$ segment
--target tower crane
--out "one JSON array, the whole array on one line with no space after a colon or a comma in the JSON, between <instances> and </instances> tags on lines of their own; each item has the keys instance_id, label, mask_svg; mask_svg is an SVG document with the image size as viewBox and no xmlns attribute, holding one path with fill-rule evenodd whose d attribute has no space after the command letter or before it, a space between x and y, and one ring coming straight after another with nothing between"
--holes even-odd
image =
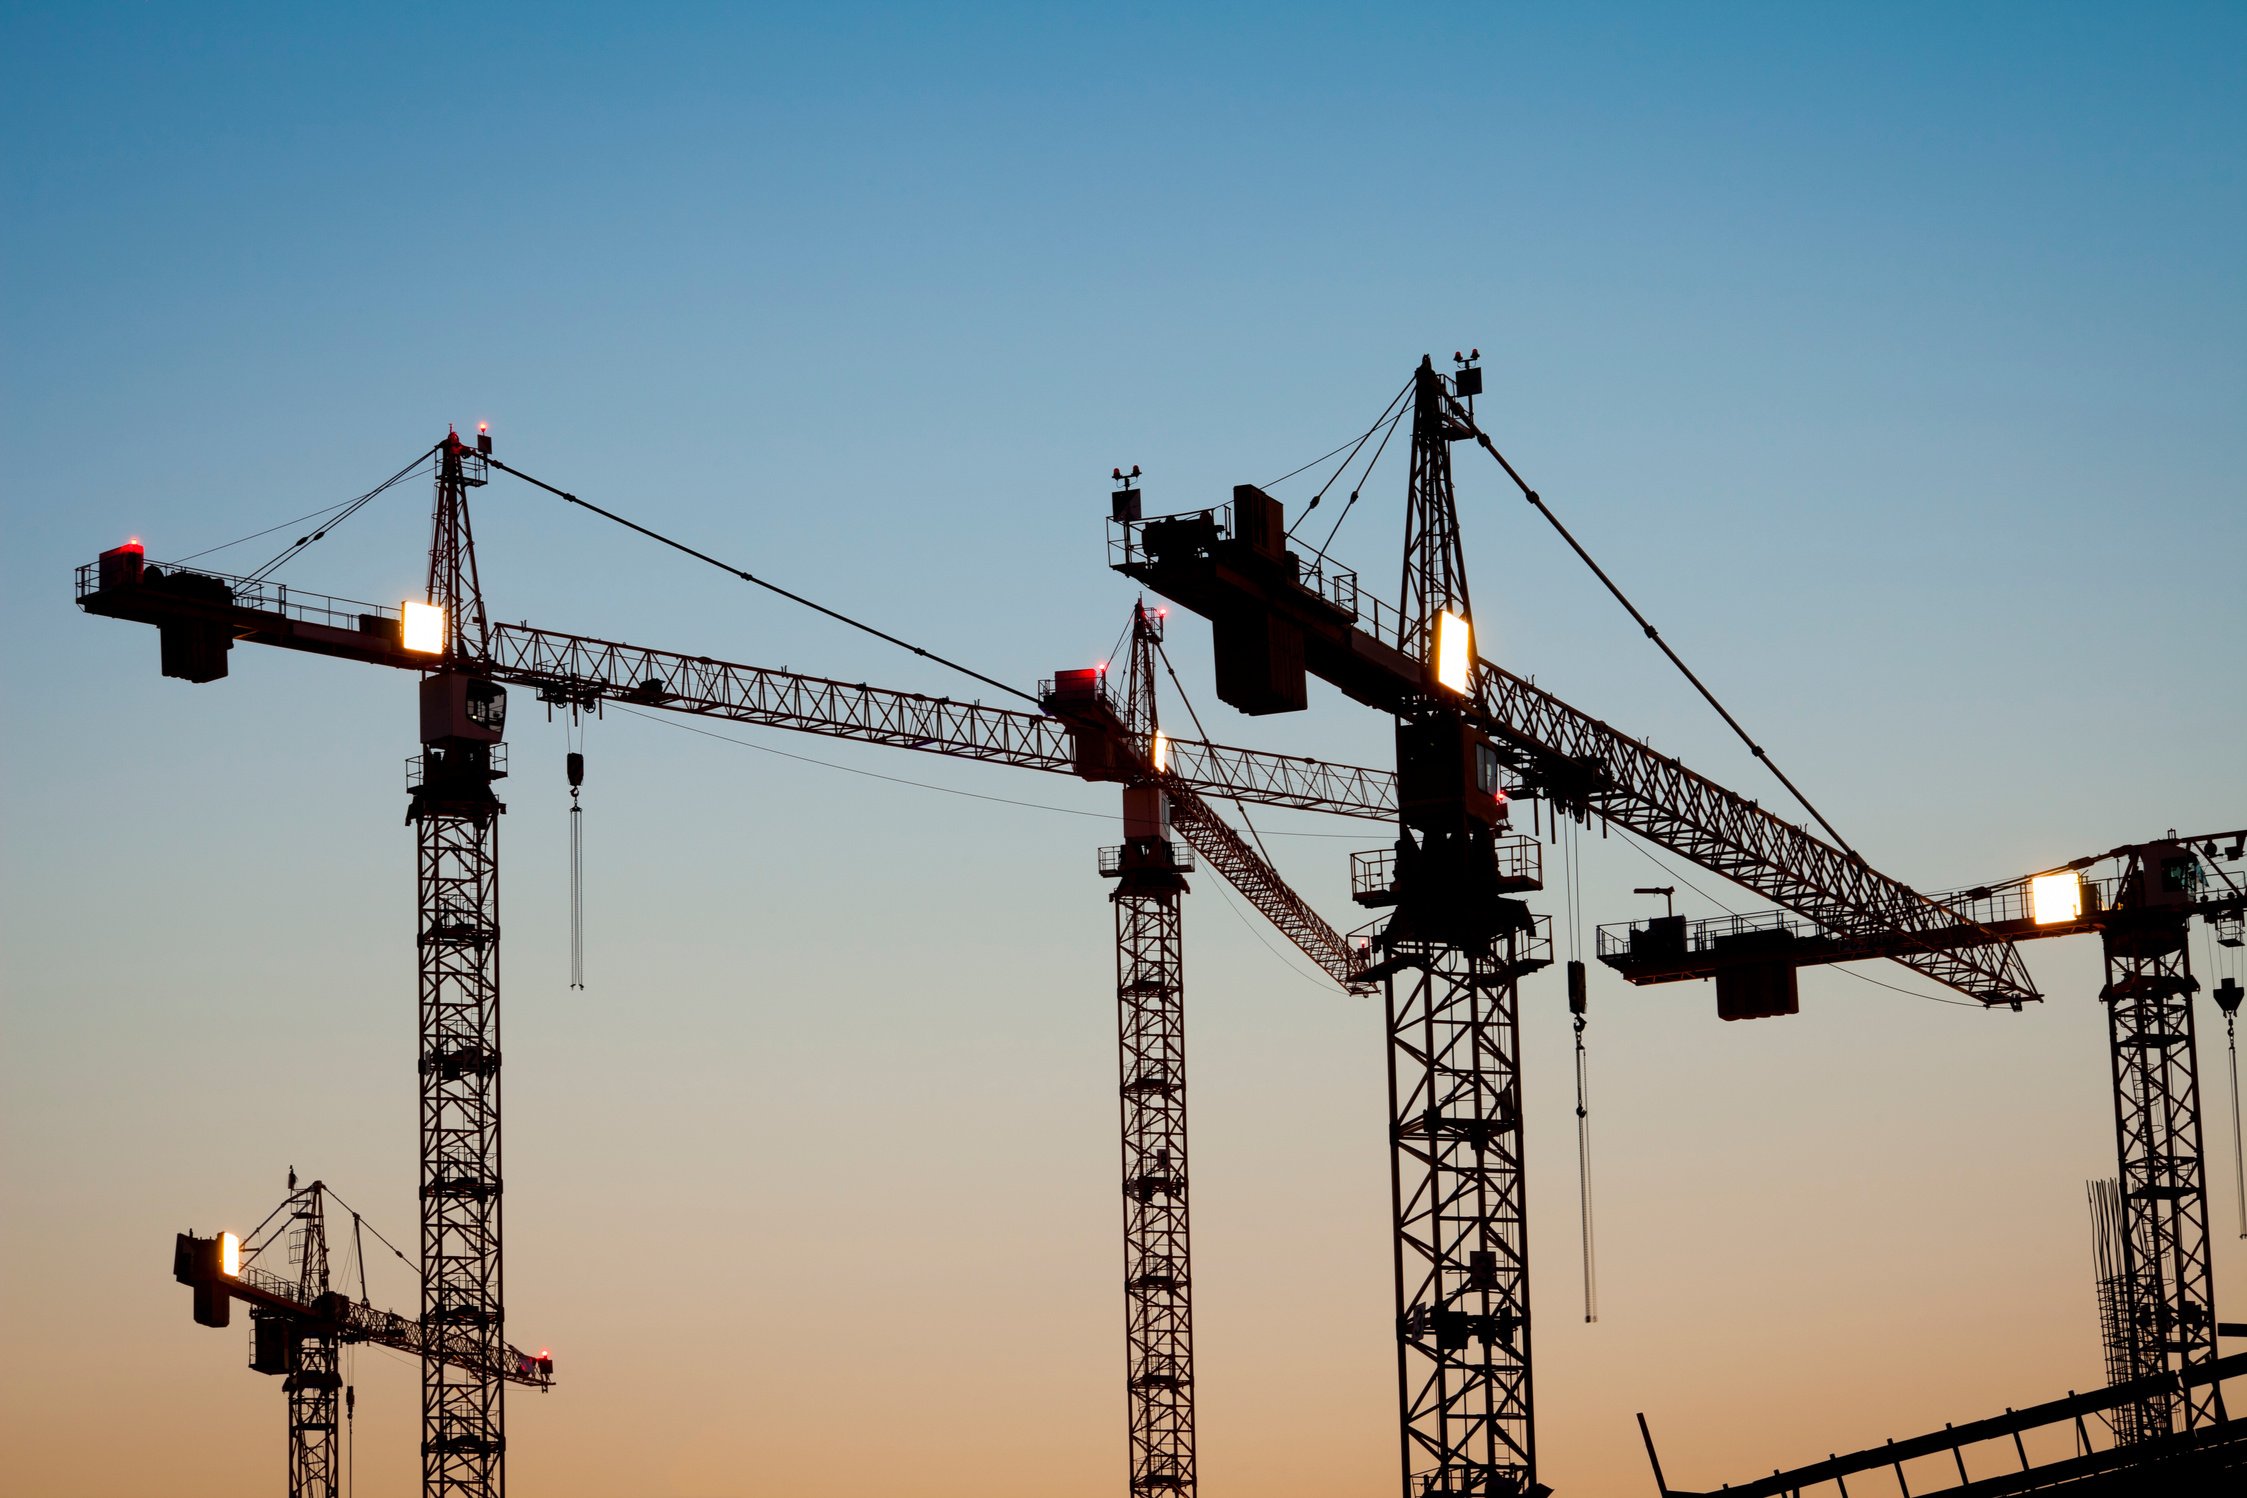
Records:
<instances>
[{"instance_id":1,"label":"tower crane","mask_svg":"<svg viewBox=\"0 0 2247 1498\"><path fill-rule=\"evenodd\" d=\"M1675 915L1605 926L1597 933L1600 959L1637 985L1714 978L1722 1001L1728 982L1792 995L1799 967L1897 955L1904 951L2097 933L2103 950L2119 1210L2111 1226L2116 1273L2102 1291L2111 1381L2137 1391L2112 1422L2125 1445L2201 1430L2221 1420L2221 1380L2207 1376L2218 1354L2193 997L2202 987L2192 971L2188 934L2195 918L2207 924L2220 948L2239 949L2247 933L2247 830L2235 829L2123 845L2040 872L1933 897L1960 918L1953 929L1913 934L1839 931L1776 911L1694 920ZM2238 976L2227 975L2210 992L2230 1031L2243 998ZM2235 1049L2232 1075L2236 1154L2238 1097Z\"/></svg>"},{"instance_id":2,"label":"tower crane","mask_svg":"<svg viewBox=\"0 0 2247 1498\"><path fill-rule=\"evenodd\" d=\"M292 1170L287 1197L247 1239L227 1231L203 1238L191 1232L176 1235L173 1276L193 1291L194 1320L207 1327L226 1328L235 1300L249 1309L253 1330L250 1366L259 1373L281 1377L287 1400L289 1498L336 1498L340 1495L338 1393L349 1404L340 1361L341 1346L363 1343L387 1347L415 1356L455 1356L458 1350L414 1319L374 1307L367 1298L363 1254L360 1258L360 1293L356 1301L330 1287L330 1259L324 1207L330 1192L321 1180L298 1186ZM498 1380L545 1391L553 1386L554 1362L550 1352L531 1353L504 1344L497 1360L481 1371ZM284 1243L290 1274L268 1269L257 1260L276 1243ZM274 1230L258 1241L266 1225Z\"/></svg>"},{"instance_id":3,"label":"tower crane","mask_svg":"<svg viewBox=\"0 0 2247 1498\"><path fill-rule=\"evenodd\" d=\"M1962 946L1931 939L1965 920L1866 863L1497 666L1477 652L1453 479L1452 447L1469 440L1486 450L1532 505L1551 513L1473 419L1483 373L1466 357L1448 377L1424 357L1410 380L1411 447L1401 588L1393 607L1360 588L1356 572L1292 549L1283 505L1257 486L1239 485L1225 506L1147 517L1138 498L1118 494L1111 506L1109 556L1114 569L1211 622L1219 696L1252 716L1303 710L1309 675L1396 719L1396 844L1353 860L1353 888L1362 901L1394 906L1361 979L1379 979L1388 1012L1401 1475L1404 1498L1505 1498L1548 1491L1536 1478L1517 981L1552 958L1547 925L1514 896L1539 885L1519 838L1507 836L1509 792L1549 801L1556 813L1621 826L1837 932L1896 935L1895 959L1986 1003L2018 1005L2038 997L2008 940ZM1770 992L1736 984L1719 1003L1766 1004Z\"/></svg>"},{"instance_id":4,"label":"tower crane","mask_svg":"<svg viewBox=\"0 0 2247 1498\"><path fill-rule=\"evenodd\" d=\"M1125 799L1125 844L1103 855L1103 872L1118 880L1119 1017L1123 1018L1128 1365L1133 1493L1193 1492L1191 1363L1178 901L1192 849L1345 990L1365 991L1366 953L1321 918L1204 798L1380 819L1394 811L1394 778L1387 772L1162 735L1154 728L1150 615L1138 618L1129 716L1118 711L1103 668L1057 675L1034 713L831 680L489 620L483 602L467 496L499 467L485 430L472 446L453 434L433 448L437 490L426 600L378 606L150 560L135 542L78 569L77 596L85 612L155 626L165 675L199 683L225 678L235 642L263 644L420 673L421 755L409 763L409 822L416 828L420 1018L424 1492L477 1497L504 1492L504 1325L501 1289L497 781L505 775L506 687L526 687L548 704L581 711L612 702L1120 783ZM1174 878L1168 885L1133 847L1157 823Z\"/></svg>"}]
</instances>

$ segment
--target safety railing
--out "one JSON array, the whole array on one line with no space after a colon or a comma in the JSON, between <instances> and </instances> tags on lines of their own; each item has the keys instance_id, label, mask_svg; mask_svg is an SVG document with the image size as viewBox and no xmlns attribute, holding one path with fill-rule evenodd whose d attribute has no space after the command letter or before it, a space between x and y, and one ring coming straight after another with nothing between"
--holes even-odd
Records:
<instances>
[{"instance_id":1,"label":"safety railing","mask_svg":"<svg viewBox=\"0 0 2247 1498\"><path fill-rule=\"evenodd\" d=\"M1351 896L1357 903L1371 905L1391 903L1395 899L1396 849L1393 845L1350 854ZM1494 850L1498 888L1503 892L1542 888L1542 854L1540 842L1527 836L1497 839Z\"/></svg>"},{"instance_id":2,"label":"safety railing","mask_svg":"<svg viewBox=\"0 0 2247 1498\"><path fill-rule=\"evenodd\" d=\"M1118 570L1161 560L1178 550L1203 551L1236 535L1231 503L1203 510L1134 519L1110 519L1108 541L1110 566ZM1295 583L1344 612L1354 621L1365 623L1382 639L1394 641L1396 611L1360 591L1358 573L1321 554L1286 553L1296 559ZM1374 622L1386 617L1388 634Z\"/></svg>"},{"instance_id":3,"label":"safety railing","mask_svg":"<svg viewBox=\"0 0 2247 1498\"><path fill-rule=\"evenodd\" d=\"M1809 918L1779 909L1687 920L1656 917L1601 925L1596 932L1596 953L1603 958L1661 957L1666 959L1700 956L1716 952L1727 939L1753 933L1783 932L1799 941L1850 940L1867 933L1839 933ZM1978 886L1930 894L1927 899L1958 916L1960 923L2021 934L2018 928L2036 924L2037 903L2026 880L1998 886ZM2111 908L2119 890L2117 879L2081 877L2078 921ZM2075 930L2074 920L2057 919L2047 910L2048 923Z\"/></svg>"},{"instance_id":4,"label":"safety railing","mask_svg":"<svg viewBox=\"0 0 2247 1498\"><path fill-rule=\"evenodd\" d=\"M1036 683L1039 703L1052 711L1076 708L1104 707L1119 718L1122 714L1122 705L1109 683L1109 675L1105 668L1083 672L1072 672L1062 676L1042 678Z\"/></svg>"},{"instance_id":5,"label":"safety railing","mask_svg":"<svg viewBox=\"0 0 2247 1498\"><path fill-rule=\"evenodd\" d=\"M1652 946L1668 942L1663 956L1679 957L1703 954L1715 950L1717 942L1752 932L1783 931L1800 940L1814 939L1828 934L1817 923L1778 909L1687 921L1682 926L1684 945L1681 951L1676 944L1681 927L1662 917L1602 925L1596 931L1596 951L1600 958L1646 956Z\"/></svg>"},{"instance_id":6,"label":"safety railing","mask_svg":"<svg viewBox=\"0 0 2247 1498\"><path fill-rule=\"evenodd\" d=\"M1518 836L1498 839L1495 846L1498 877L1501 889L1542 889L1542 844L1533 837Z\"/></svg>"},{"instance_id":7,"label":"safety railing","mask_svg":"<svg viewBox=\"0 0 2247 1498\"><path fill-rule=\"evenodd\" d=\"M409 791L421 788L426 782L426 755L414 755L406 760L406 787ZM508 771L507 745L503 742L487 745L491 778L506 778Z\"/></svg>"},{"instance_id":8,"label":"safety railing","mask_svg":"<svg viewBox=\"0 0 2247 1498\"><path fill-rule=\"evenodd\" d=\"M268 580L255 580L148 561L127 581L112 577L112 588L189 591L206 594L240 609L283 616L296 621L394 636L400 628L400 606L382 605L291 589L287 584ZM102 563L97 561L76 568L77 597L82 600L104 592Z\"/></svg>"},{"instance_id":9,"label":"safety railing","mask_svg":"<svg viewBox=\"0 0 2247 1498\"><path fill-rule=\"evenodd\" d=\"M1386 903L1394 899L1396 853L1392 846L1351 853L1350 858L1351 890L1353 900L1361 904Z\"/></svg>"},{"instance_id":10,"label":"safety railing","mask_svg":"<svg viewBox=\"0 0 2247 1498\"><path fill-rule=\"evenodd\" d=\"M1098 868L1101 876L1114 877L1127 870L1148 870L1160 872L1185 873L1193 872L1196 866L1192 848L1182 842L1165 839L1147 839L1142 842L1101 848L1098 852Z\"/></svg>"}]
</instances>

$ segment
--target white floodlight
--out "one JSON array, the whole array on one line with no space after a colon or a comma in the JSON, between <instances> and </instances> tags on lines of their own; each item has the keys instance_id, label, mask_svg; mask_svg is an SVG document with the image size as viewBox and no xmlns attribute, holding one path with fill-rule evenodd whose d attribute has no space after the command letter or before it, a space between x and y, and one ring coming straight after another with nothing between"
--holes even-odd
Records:
<instances>
[{"instance_id":1,"label":"white floodlight","mask_svg":"<svg viewBox=\"0 0 2247 1498\"><path fill-rule=\"evenodd\" d=\"M219 1269L222 1274L230 1278L239 1277L241 1260L239 1238L233 1232L222 1232L219 1236Z\"/></svg>"},{"instance_id":2,"label":"white floodlight","mask_svg":"<svg viewBox=\"0 0 2247 1498\"><path fill-rule=\"evenodd\" d=\"M1153 736L1151 757L1153 768L1157 774L1168 772L1169 742L1167 735L1158 729Z\"/></svg>"},{"instance_id":3,"label":"white floodlight","mask_svg":"<svg viewBox=\"0 0 2247 1498\"><path fill-rule=\"evenodd\" d=\"M2072 870L2034 876L2030 882L2030 906L2033 923L2042 926L2074 922L2081 917L2083 906L2081 878Z\"/></svg>"},{"instance_id":4,"label":"white floodlight","mask_svg":"<svg viewBox=\"0 0 2247 1498\"><path fill-rule=\"evenodd\" d=\"M441 606L409 600L401 604L402 622L402 643L405 650L427 654L442 654L446 646L446 628L445 611Z\"/></svg>"},{"instance_id":5,"label":"white floodlight","mask_svg":"<svg viewBox=\"0 0 2247 1498\"><path fill-rule=\"evenodd\" d=\"M1448 690L1463 695L1468 691L1470 674L1474 658L1471 623L1465 618L1447 609L1438 613L1435 622L1434 666L1437 684Z\"/></svg>"}]
</instances>

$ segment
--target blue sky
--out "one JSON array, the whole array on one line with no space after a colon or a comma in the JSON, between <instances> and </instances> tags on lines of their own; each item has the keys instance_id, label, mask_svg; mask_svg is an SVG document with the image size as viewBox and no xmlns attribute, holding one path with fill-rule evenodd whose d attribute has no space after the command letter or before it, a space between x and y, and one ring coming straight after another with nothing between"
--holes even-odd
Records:
<instances>
[{"instance_id":1,"label":"blue sky","mask_svg":"<svg viewBox=\"0 0 2247 1498\"><path fill-rule=\"evenodd\" d=\"M260 1216L290 1162L411 1221L410 847L399 827L411 684L242 651L222 686L160 681L153 639L69 608L69 568L130 533L179 556L360 492L455 423L489 419L508 460L1015 682L1098 657L1131 603L1100 551L1108 468L1141 463L1153 508L1197 506L1293 467L1362 428L1423 352L1485 351L1488 425L1599 558L1875 863L1928 886L2005 876L2164 829L2243 824L2241 412L2247 408L2246 18L2231 6L1586 7L1062 6L109 10L13 5L0 23L0 415L6 623L7 1257L65 1257L72 1290L151 1354L130 1373L83 1352L85 1327L5 1293L55 1378L2 1373L16 1463L68 1491L66 1432L126 1396L152 1408L182 1491L216 1492L266 1468L271 1400L190 1325L148 1244L228 1212ZM941 1492L1001 1459L977 1408L1017 1396L1042 1442L992 1484L1109 1481L1116 1463L1105 909L1090 865L1101 822L872 782L611 716L588 736L593 990L560 987L561 732L518 703L509 825L511 1272L520 1311L579 1353L580 1383L522 1415L521 1462L556 1493L656 1472L677 1493L746 1491L728 1473L819 1471L817 1387L837 1356L804 1304L851 1297L920 1381L973 1341L993 1368L867 1450L867 1490ZM1627 1413L1645 1407L1709 1481L2094 1380L2079 1184L2108 1160L2092 953L2034 954L2054 1002L2012 1026L1821 974L1789 1026L1715 1028L1704 993L1601 991L1608 1320L1573 1328L1565 1022L1530 1018L1547 1445L1570 1493L1641 1482ZM1207 1469L1241 1491L1383 1482L1390 1463L1375 1021L1286 971L1209 888L1192 903ZM925 665L498 485L478 498L488 595L502 617L855 679L960 691ZM1493 473L1460 470L1484 649L1580 706L1771 802L1751 763ZM400 490L282 574L301 587L391 601L417 588L427 495ZM1172 649L1216 737L1378 763L1383 727L1327 696L1299 719L1214 712L1204 633L1181 623ZM773 748L1080 812L1113 810L1100 790L764 735ZM725 1310L583 1290L626 1220L686 1282L725 1281ZM1401 479L1391 455L1338 550L1393 587ZM1594 919L1625 919L1654 870L1610 842L1585 872ZM1342 915L1344 841L1301 838L1289 874ZM744 1384L713 1389L682 1370L710 1335L762 1349ZM1898 1387L1930 1341L1967 1343L1948 1372ZM214 1140L176 1126L212 1107L242 1126ZM1786 1246L1784 1274L1744 1265L1748 1242ZM403 1462L411 1391L386 1399ZM585 1410L645 1434L594 1441ZM1738 1406L1700 1388L1717 1356Z\"/></svg>"}]
</instances>

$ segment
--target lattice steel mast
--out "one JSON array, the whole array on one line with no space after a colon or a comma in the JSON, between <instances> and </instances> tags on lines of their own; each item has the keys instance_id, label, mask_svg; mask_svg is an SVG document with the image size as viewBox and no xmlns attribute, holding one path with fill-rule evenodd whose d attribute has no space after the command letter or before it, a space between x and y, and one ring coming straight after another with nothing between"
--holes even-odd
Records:
<instances>
[{"instance_id":1,"label":"lattice steel mast","mask_svg":"<svg viewBox=\"0 0 2247 1498\"><path fill-rule=\"evenodd\" d=\"M444 635L438 665L421 683L421 755L411 763L409 819L416 829L418 883L420 1154L423 1362L422 1366L423 1492L431 1498L495 1498L505 1492L504 1379L495 1373L505 1348L502 1249L498 816L505 810L492 789L504 772L504 690L477 673L485 651L485 625L466 491L485 480L482 458L452 436L438 449L437 496L429 570L429 597Z\"/></svg>"},{"instance_id":2,"label":"lattice steel mast","mask_svg":"<svg viewBox=\"0 0 2247 1498\"><path fill-rule=\"evenodd\" d=\"M2102 925L2114 1095L2122 1228L2122 1271L2133 1358L2135 1376L2179 1372L2214 1361L2217 1339L2198 1090L2193 995L2199 986L2190 971L2187 936L2199 866L2189 850L2177 844L2153 844L2132 850L2113 910ZM2140 1439L2206 1426L2219 1418L2220 1387L2214 1382L2160 1389L2139 1407Z\"/></svg>"},{"instance_id":3,"label":"lattice steel mast","mask_svg":"<svg viewBox=\"0 0 2247 1498\"><path fill-rule=\"evenodd\" d=\"M1171 835L1168 792L1156 781L1128 782L1122 791L1124 843L1101 854L1101 872L1117 881L1113 897L1116 935L1130 1482L1134 1498L1163 1492L1190 1496L1196 1491L1181 898L1192 857ZM1124 719L1130 742L1150 766L1163 760L1155 696L1155 653L1161 622L1141 605L1134 606Z\"/></svg>"},{"instance_id":4,"label":"lattice steel mast","mask_svg":"<svg viewBox=\"0 0 2247 1498\"><path fill-rule=\"evenodd\" d=\"M268 1336L281 1342L288 1411L290 1498L338 1498L338 1395L341 1386L338 1331L331 1325L309 1325L284 1317L260 1318L253 1312L261 1355ZM329 1265L321 1182L292 1191L289 1255L298 1267L296 1293L301 1304L317 1304L329 1291Z\"/></svg>"},{"instance_id":5,"label":"lattice steel mast","mask_svg":"<svg viewBox=\"0 0 2247 1498\"><path fill-rule=\"evenodd\" d=\"M1397 909L1376 941L1387 1012L1401 1455L1406 1494L1511 1495L1532 1491L1536 1471L1518 1024L1518 978L1549 960L1525 906L1501 893L1496 832L1505 815L1490 747L1461 711L1473 693L1472 616L1460 547L1449 443L1464 434L1448 420L1442 376L1425 359L1416 373L1401 626L1406 653L1431 664L1429 688L1400 711L1397 729L1400 824L1390 891Z\"/></svg>"}]
</instances>

